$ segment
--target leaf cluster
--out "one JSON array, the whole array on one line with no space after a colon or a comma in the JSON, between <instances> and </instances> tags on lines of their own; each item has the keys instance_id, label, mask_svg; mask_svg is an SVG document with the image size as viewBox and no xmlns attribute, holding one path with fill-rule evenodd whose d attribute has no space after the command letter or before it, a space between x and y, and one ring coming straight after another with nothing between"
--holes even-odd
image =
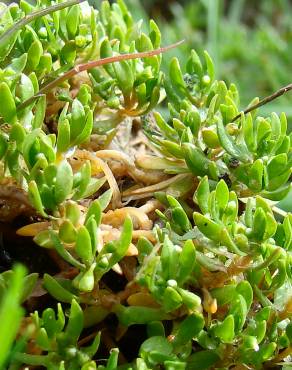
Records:
<instances>
[{"instance_id":1,"label":"leaf cluster","mask_svg":"<svg viewBox=\"0 0 292 370\"><path fill-rule=\"evenodd\" d=\"M291 359L292 292L291 283L292 216L277 209L277 202L286 196L291 187L291 136L287 132L286 114L263 117L253 111L246 115L240 111L240 98L236 86L216 79L215 66L207 51L201 59L193 49L185 63L173 57L166 72L161 71L161 33L154 21L149 22L148 32L144 31L141 21L136 23L122 0L112 4L104 0L97 9L82 1L72 0L55 4L42 0L33 5L25 1L8 6L1 3L0 62L0 193L6 207L0 210L1 220L9 211L22 226L16 231L21 238L33 237L37 256L38 246L44 248L57 264L56 272L31 273L26 275L20 266L0 274L0 320L6 323L0 331L0 367L5 361L9 369L16 369L26 364L60 370L70 369L187 370L247 368L258 369L272 368ZM137 328L137 349L130 349L120 341ZM40 303L42 295L48 295L57 305L43 308ZM154 110L156 106L169 108L162 113ZM20 192L27 204L20 207ZM26 318L21 303L28 309Z\"/></svg>"}]
</instances>

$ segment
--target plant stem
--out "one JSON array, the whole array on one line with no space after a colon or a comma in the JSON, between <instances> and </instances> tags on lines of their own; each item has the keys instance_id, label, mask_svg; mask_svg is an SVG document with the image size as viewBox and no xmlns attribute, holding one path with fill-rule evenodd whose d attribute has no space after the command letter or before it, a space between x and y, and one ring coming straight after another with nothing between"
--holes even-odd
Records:
<instances>
[{"instance_id":1,"label":"plant stem","mask_svg":"<svg viewBox=\"0 0 292 370\"><path fill-rule=\"evenodd\" d=\"M243 111L244 116L245 115L250 112L272 101L281 96L292 89L292 83L289 84L281 88L274 93L268 96L261 100L257 103L249 107ZM241 113L240 113L234 117L231 122L234 122L241 117Z\"/></svg>"},{"instance_id":2,"label":"plant stem","mask_svg":"<svg viewBox=\"0 0 292 370\"><path fill-rule=\"evenodd\" d=\"M106 64L118 62L125 60L135 59L140 58L146 58L154 56L163 53L180 45L185 41L183 40L176 43L150 51L135 53L131 53L108 57L78 65L73 68L57 78L51 82L45 85L40 89L38 93L25 101L16 108L18 112L22 110L32 103L36 99L41 96L45 94L65 81L82 72L94 68L99 67Z\"/></svg>"},{"instance_id":3,"label":"plant stem","mask_svg":"<svg viewBox=\"0 0 292 370\"><path fill-rule=\"evenodd\" d=\"M276 365L276 363L281 361L282 360L286 358L292 354L292 347L291 345L278 354L278 356L276 357L266 365L269 367L272 367Z\"/></svg>"}]
</instances>

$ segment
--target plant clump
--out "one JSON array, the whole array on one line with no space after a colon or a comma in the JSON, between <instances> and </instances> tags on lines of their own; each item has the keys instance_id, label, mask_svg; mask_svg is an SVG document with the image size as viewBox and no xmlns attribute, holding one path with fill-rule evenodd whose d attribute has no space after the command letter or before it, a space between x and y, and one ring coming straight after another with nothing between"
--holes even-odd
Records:
<instances>
[{"instance_id":1,"label":"plant clump","mask_svg":"<svg viewBox=\"0 0 292 370\"><path fill-rule=\"evenodd\" d=\"M135 370L288 369L292 359L292 215L277 208L277 203L287 195L291 187L291 137L288 133L285 114L261 117L255 109L246 114L240 111L239 94L235 85L216 80L213 61L206 51L202 60L193 49L185 65L176 58L171 59L168 71L161 72L161 61L168 49L180 45L161 46L161 33L152 19L147 26L135 21L122 0L112 3L104 1L94 7L82 0L53 3L42 0L33 5L23 0L17 5L0 3L0 205L0 219L4 227L0 258L0 369L45 368L52 370L130 369ZM31 264L23 254L15 259L29 268L17 264L12 268L15 238L23 244L32 244ZM42 252L50 262L37 267ZM259 103L255 98L250 105Z\"/></svg>"}]
</instances>

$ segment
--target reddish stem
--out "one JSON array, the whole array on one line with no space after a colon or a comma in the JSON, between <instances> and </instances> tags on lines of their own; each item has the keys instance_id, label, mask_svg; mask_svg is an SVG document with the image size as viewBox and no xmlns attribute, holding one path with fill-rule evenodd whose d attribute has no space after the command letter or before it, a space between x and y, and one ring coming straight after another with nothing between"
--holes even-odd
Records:
<instances>
[{"instance_id":1,"label":"reddish stem","mask_svg":"<svg viewBox=\"0 0 292 370\"><path fill-rule=\"evenodd\" d=\"M97 67L99 67L106 64L118 62L125 60L129 60L134 59L151 57L163 53L180 45L185 41L183 40L176 43L150 51L141 52L124 54L105 58L80 64L76 66L67 72L57 78L53 81L47 84L40 89L38 93L25 101L17 107L17 111L21 111L34 101L37 98L45 94L51 90L65 81L82 72Z\"/></svg>"}]
</instances>

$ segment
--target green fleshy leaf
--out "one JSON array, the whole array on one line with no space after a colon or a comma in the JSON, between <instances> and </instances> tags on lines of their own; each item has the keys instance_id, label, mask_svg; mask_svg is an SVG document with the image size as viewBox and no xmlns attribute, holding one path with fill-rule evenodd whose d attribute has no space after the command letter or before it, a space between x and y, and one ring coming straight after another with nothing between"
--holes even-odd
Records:
<instances>
[{"instance_id":1,"label":"green fleshy leaf","mask_svg":"<svg viewBox=\"0 0 292 370\"><path fill-rule=\"evenodd\" d=\"M71 194L73 183L73 172L71 167L68 162L64 159L59 165L57 169L57 173L56 177L54 193L55 199L57 203L62 203Z\"/></svg>"},{"instance_id":2,"label":"green fleshy leaf","mask_svg":"<svg viewBox=\"0 0 292 370\"><path fill-rule=\"evenodd\" d=\"M15 122L16 108L14 99L12 94L8 86L5 82L1 82L0 85L0 101L5 102L5 104L1 104L0 107L0 116L6 121L4 122L13 123Z\"/></svg>"}]
</instances>

